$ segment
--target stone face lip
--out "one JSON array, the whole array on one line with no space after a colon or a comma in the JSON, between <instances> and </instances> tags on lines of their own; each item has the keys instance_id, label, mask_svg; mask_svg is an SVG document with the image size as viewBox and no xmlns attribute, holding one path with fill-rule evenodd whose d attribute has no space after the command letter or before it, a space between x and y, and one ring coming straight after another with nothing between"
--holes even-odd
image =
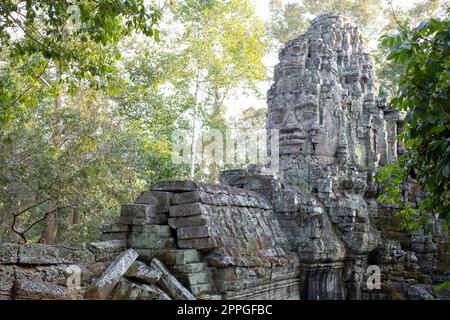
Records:
<instances>
[{"instance_id":1,"label":"stone face lip","mask_svg":"<svg viewBox=\"0 0 450 320\"><path fill-rule=\"evenodd\" d=\"M18 254L18 264L35 265L58 264L87 264L95 262L94 254L87 250L58 246L53 246L42 244L24 244L19 247Z\"/></svg>"},{"instance_id":2,"label":"stone face lip","mask_svg":"<svg viewBox=\"0 0 450 320\"><path fill-rule=\"evenodd\" d=\"M138 253L132 249L128 249L128 250L121 253L116 259L107 269L100 278L94 281L91 287L86 294L87 298L102 300L106 299L119 281L122 276L127 273L128 270L132 265L138 257Z\"/></svg>"},{"instance_id":3,"label":"stone face lip","mask_svg":"<svg viewBox=\"0 0 450 320\"><path fill-rule=\"evenodd\" d=\"M149 267L145 264L144 263L136 260L128 271L125 276L128 278L136 280L142 283L149 284L155 284L160 279L162 275L160 271L154 269Z\"/></svg>"},{"instance_id":4,"label":"stone face lip","mask_svg":"<svg viewBox=\"0 0 450 320\"><path fill-rule=\"evenodd\" d=\"M151 267L160 272L162 275L157 284L175 300L196 300L196 298L172 275L162 263L162 262L155 258L151 263Z\"/></svg>"},{"instance_id":5,"label":"stone face lip","mask_svg":"<svg viewBox=\"0 0 450 320\"><path fill-rule=\"evenodd\" d=\"M66 300L67 298L65 288L61 286L53 284L49 284L41 282L26 280L28 279L18 279L15 283L13 289L13 295L14 299L21 300Z\"/></svg>"}]
</instances>

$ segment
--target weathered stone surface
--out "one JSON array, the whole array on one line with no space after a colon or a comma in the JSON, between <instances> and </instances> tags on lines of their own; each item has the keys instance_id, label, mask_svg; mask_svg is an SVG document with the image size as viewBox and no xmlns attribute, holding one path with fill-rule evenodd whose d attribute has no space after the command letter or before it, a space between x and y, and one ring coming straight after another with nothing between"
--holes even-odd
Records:
<instances>
[{"instance_id":1,"label":"weathered stone surface","mask_svg":"<svg viewBox=\"0 0 450 320\"><path fill-rule=\"evenodd\" d=\"M66 292L64 287L52 284L22 279L15 281L13 289L13 295L14 299L19 300L66 300L67 298Z\"/></svg>"},{"instance_id":2,"label":"weathered stone surface","mask_svg":"<svg viewBox=\"0 0 450 320\"><path fill-rule=\"evenodd\" d=\"M149 233L155 236L160 237L169 237L171 236L171 232L169 227L164 225L145 225L141 226L131 226L131 229L133 233Z\"/></svg>"},{"instance_id":3,"label":"weathered stone surface","mask_svg":"<svg viewBox=\"0 0 450 320\"><path fill-rule=\"evenodd\" d=\"M43 244L24 244L19 247L18 256L18 264L34 265L57 264L86 264L95 262L94 254L87 250L86 250L61 246L51 246Z\"/></svg>"},{"instance_id":4,"label":"weathered stone surface","mask_svg":"<svg viewBox=\"0 0 450 320\"><path fill-rule=\"evenodd\" d=\"M199 203L191 203L187 204L179 205L174 205L170 207L169 212L169 216L172 217L197 216L196 215L208 214L211 210L211 208L207 205Z\"/></svg>"},{"instance_id":5,"label":"weathered stone surface","mask_svg":"<svg viewBox=\"0 0 450 320\"><path fill-rule=\"evenodd\" d=\"M13 266L1 265L0 263L0 296L5 297L2 299L10 299L11 297L11 291L15 277L14 267Z\"/></svg>"},{"instance_id":6,"label":"weathered stone surface","mask_svg":"<svg viewBox=\"0 0 450 320\"><path fill-rule=\"evenodd\" d=\"M182 273L180 274L193 273L204 272L208 269L207 268L205 263L187 263L185 264L178 265L174 265L173 264L172 269L174 273Z\"/></svg>"},{"instance_id":7,"label":"weathered stone surface","mask_svg":"<svg viewBox=\"0 0 450 320\"><path fill-rule=\"evenodd\" d=\"M205 225L207 222L207 217L202 215L198 215L196 216L170 218L168 219L168 223L171 228L176 229L184 227L187 227Z\"/></svg>"},{"instance_id":8,"label":"weathered stone surface","mask_svg":"<svg viewBox=\"0 0 450 320\"><path fill-rule=\"evenodd\" d=\"M328 14L315 18L306 33L288 42L279 54L279 64L275 67L273 84L268 92L268 138L278 137L279 150L268 150L280 166L275 173L267 166L250 166L246 169L230 170L221 173L220 179L223 184L209 184L192 181L162 181L140 195L136 202L156 206L156 216L124 216L122 222L132 225L125 236L131 234L129 245L139 248L140 259L148 262L155 258L162 260L197 297L212 297L217 291L223 299L385 299L409 298L414 299L430 299L434 283L448 279L448 267L443 258L447 254L448 236L432 218L427 231L409 233L401 228L401 222L392 218L400 208L377 203L380 187L374 179L379 167L396 160L406 149L396 136L401 133L405 114L392 109L385 99L379 97L374 62L357 26L341 15ZM381 266L383 280L391 282L378 291L369 291L365 284L368 277L366 270L369 265ZM402 186L405 200L414 206L424 195L412 177ZM142 286L130 285L126 295L140 297L143 293ZM158 224L171 227L169 231L154 227ZM158 221L158 212L164 212L165 218ZM148 297L154 297L151 289Z\"/></svg>"},{"instance_id":9,"label":"weathered stone surface","mask_svg":"<svg viewBox=\"0 0 450 320\"><path fill-rule=\"evenodd\" d=\"M18 250L19 246L18 244L4 243L5 244L0 244L0 264L12 264L17 263L18 259Z\"/></svg>"},{"instance_id":10,"label":"weathered stone surface","mask_svg":"<svg viewBox=\"0 0 450 320\"><path fill-rule=\"evenodd\" d=\"M217 242L214 238L208 237L210 238L201 238L182 240L178 240L177 242L179 247L183 249L212 249L217 247Z\"/></svg>"},{"instance_id":11,"label":"weathered stone surface","mask_svg":"<svg viewBox=\"0 0 450 320\"><path fill-rule=\"evenodd\" d=\"M211 231L209 226L193 226L191 227L178 228L177 231L177 238L180 239L184 239L203 238L210 237L211 235Z\"/></svg>"},{"instance_id":12,"label":"weathered stone surface","mask_svg":"<svg viewBox=\"0 0 450 320\"><path fill-rule=\"evenodd\" d=\"M124 217L133 217L137 218L148 219L154 217L155 217L156 211L156 205L148 204L124 204L121 208L121 216Z\"/></svg>"},{"instance_id":13,"label":"weathered stone surface","mask_svg":"<svg viewBox=\"0 0 450 320\"><path fill-rule=\"evenodd\" d=\"M156 191L143 191L140 195L135 201L136 204L152 204L156 205L156 212L159 213L165 213L169 211L170 202L171 202L172 193L168 192Z\"/></svg>"},{"instance_id":14,"label":"weathered stone surface","mask_svg":"<svg viewBox=\"0 0 450 320\"><path fill-rule=\"evenodd\" d=\"M141 297L140 295L140 300L171 300L171 298L163 291L157 287L153 285L143 285L142 288Z\"/></svg>"},{"instance_id":15,"label":"weathered stone surface","mask_svg":"<svg viewBox=\"0 0 450 320\"><path fill-rule=\"evenodd\" d=\"M135 280L142 283L149 284L154 284L159 280L161 276L161 272L149 267L145 264L139 261L135 261L128 271L125 276L128 278Z\"/></svg>"},{"instance_id":16,"label":"weathered stone surface","mask_svg":"<svg viewBox=\"0 0 450 320\"><path fill-rule=\"evenodd\" d=\"M134 232L129 235L128 242L129 247L133 248L146 249L170 249L174 248L174 238L164 238L152 233L134 233Z\"/></svg>"},{"instance_id":17,"label":"weathered stone surface","mask_svg":"<svg viewBox=\"0 0 450 320\"><path fill-rule=\"evenodd\" d=\"M132 249L128 249L119 255L116 259L108 268L101 277L93 282L92 286L86 294L88 298L102 300L106 299L119 281L121 277L125 274L137 258L138 257L138 253Z\"/></svg>"},{"instance_id":18,"label":"weathered stone surface","mask_svg":"<svg viewBox=\"0 0 450 320\"><path fill-rule=\"evenodd\" d=\"M89 243L88 248L94 255L96 261L109 261L113 260L122 252L126 250L126 242L122 240L113 240L109 241L93 242Z\"/></svg>"},{"instance_id":19,"label":"weathered stone surface","mask_svg":"<svg viewBox=\"0 0 450 320\"><path fill-rule=\"evenodd\" d=\"M202 284L209 284L210 282L209 276L207 272L196 272L198 273L178 274L174 274L179 281L183 284L187 286L190 286Z\"/></svg>"},{"instance_id":20,"label":"weathered stone surface","mask_svg":"<svg viewBox=\"0 0 450 320\"><path fill-rule=\"evenodd\" d=\"M158 259L154 259L151 263L151 267L160 272L161 272L162 276L158 282L158 285L174 299L177 300L195 300L195 297L175 278Z\"/></svg>"},{"instance_id":21,"label":"weathered stone surface","mask_svg":"<svg viewBox=\"0 0 450 320\"><path fill-rule=\"evenodd\" d=\"M195 296L199 295L211 293L212 289L212 285L210 284L199 284L190 286L191 293L194 294Z\"/></svg>"}]
</instances>

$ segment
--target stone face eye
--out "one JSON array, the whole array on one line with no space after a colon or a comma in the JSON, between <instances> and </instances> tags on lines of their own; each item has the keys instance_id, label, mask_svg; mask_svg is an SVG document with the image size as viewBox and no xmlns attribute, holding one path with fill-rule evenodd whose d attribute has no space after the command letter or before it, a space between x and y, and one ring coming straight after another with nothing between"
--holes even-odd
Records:
<instances>
[{"instance_id":1,"label":"stone face eye","mask_svg":"<svg viewBox=\"0 0 450 320\"><path fill-rule=\"evenodd\" d=\"M310 104L306 105L302 105L295 108L295 115L298 122L302 123L306 122L310 122L314 120L316 115L316 108L313 104Z\"/></svg>"}]
</instances>

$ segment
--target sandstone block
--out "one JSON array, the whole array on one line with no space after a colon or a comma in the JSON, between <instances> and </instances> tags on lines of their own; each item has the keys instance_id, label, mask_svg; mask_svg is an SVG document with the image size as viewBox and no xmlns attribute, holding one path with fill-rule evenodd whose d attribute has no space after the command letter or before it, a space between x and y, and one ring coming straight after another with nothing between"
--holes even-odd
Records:
<instances>
[{"instance_id":1,"label":"sandstone block","mask_svg":"<svg viewBox=\"0 0 450 320\"><path fill-rule=\"evenodd\" d=\"M208 273L204 272L197 272L199 273L179 274L174 274L180 281L182 283L187 286L191 286L196 285L209 283L210 282L209 278Z\"/></svg>"},{"instance_id":2,"label":"sandstone block","mask_svg":"<svg viewBox=\"0 0 450 320\"><path fill-rule=\"evenodd\" d=\"M154 269L149 267L145 264L144 263L139 261L135 261L128 271L125 276L128 278L135 280L142 283L149 284L154 284L159 280L161 276L160 272Z\"/></svg>"},{"instance_id":3,"label":"sandstone block","mask_svg":"<svg viewBox=\"0 0 450 320\"><path fill-rule=\"evenodd\" d=\"M17 263L18 258L18 254L19 244L5 243L4 244L0 244L0 264L12 264Z\"/></svg>"},{"instance_id":4,"label":"sandstone block","mask_svg":"<svg viewBox=\"0 0 450 320\"><path fill-rule=\"evenodd\" d=\"M124 204L121 208L121 216L124 217L128 217L143 218L147 219L150 218L155 217L156 210L156 206L154 205L140 204Z\"/></svg>"},{"instance_id":5,"label":"sandstone block","mask_svg":"<svg viewBox=\"0 0 450 320\"><path fill-rule=\"evenodd\" d=\"M189 227L179 228L177 230L177 238L180 239L185 239L202 238L206 238L210 236L211 236L210 226L191 226L193 227Z\"/></svg>"},{"instance_id":6,"label":"sandstone block","mask_svg":"<svg viewBox=\"0 0 450 320\"><path fill-rule=\"evenodd\" d=\"M122 252L126 250L126 242L122 240L113 240L109 241L93 242L89 243L88 248L94 255L96 261L104 261L113 260Z\"/></svg>"},{"instance_id":7,"label":"sandstone block","mask_svg":"<svg viewBox=\"0 0 450 320\"><path fill-rule=\"evenodd\" d=\"M116 259L107 269L100 278L94 281L91 287L86 294L87 298L103 300L107 298L121 278L128 270L137 258L138 257L138 253L132 249L128 249L128 250L121 253Z\"/></svg>"},{"instance_id":8,"label":"sandstone block","mask_svg":"<svg viewBox=\"0 0 450 320\"><path fill-rule=\"evenodd\" d=\"M207 268L205 263L189 263L187 264L177 265L173 265L172 268L173 272L176 273L181 273L183 274L188 273L192 273L205 272Z\"/></svg>"},{"instance_id":9,"label":"sandstone block","mask_svg":"<svg viewBox=\"0 0 450 320\"><path fill-rule=\"evenodd\" d=\"M151 268L152 267L163 274L162 275L158 282L158 285L174 299L177 300L195 300L195 297L175 278L158 259L154 259L151 264Z\"/></svg>"},{"instance_id":10,"label":"sandstone block","mask_svg":"<svg viewBox=\"0 0 450 320\"><path fill-rule=\"evenodd\" d=\"M196 216L197 215L207 214L211 212L211 208L207 205L200 203L189 203L191 204L175 205L171 206L169 212L169 217L173 217Z\"/></svg>"},{"instance_id":11,"label":"sandstone block","mask_svg":"<svg viewBox=\"0 0 450 320\"><path fill-rule=\"evenodd\" d=\"M13 298L19 300L66 300L67 298L65 288L61 286L42 282L32 281L24 279L20 279L15 282L13 289Z\"/></svg>"},{"instance_id":12,"label":"sandstone block","mask_svg":"<svg viewBox=\"0 0 450 320\"><path fill-rule=\"evenodd\" d=\"M93 263L95 259L94 255L90 251L76 248L71 248L59 246L53 246L42 244L24 244L19 246L18 257L18 263L21 264L34 265L57 264L86 264Z\"/></svg>"},{"instance_id":13,"label":"sandstone block","mask_svg":"<svg viewBox=\"0 0 450 320\"><path fill-rule=\"evenodd\" d=\"M207 217L202 215L199 215L195 216L171 218L168 219L168 223L171 228L176 229L184 227L196 226L205 225L207 221Z\"/></svg>"},{"instance_id":14,"label":"sandstone block","mask_svg":"<svg viewBox=\"0 0 450 320\"><path fill-rule=\"evenodd\" d=\"M210 237L208 238L202 238L190 239L178 240L177 243L179 248L186 249L212 249L217 247L217 243L215 239Z\"/></svg>"},{"instance_id":15,"label":"sandstone block","mask_svg":"<svg viewBox=\"0 0 450 320\"><path fill-rule=\"evenodd\" d=\"M151 233L131 233L128 239L128 243L129 247L133 248L148 249L170 249L174 247L174 238L163 238Z\"/></svg>"},{"instance_id":16,"label":"sandstone block","mask_svg":"<svg viewBox=\"0 0 450 320\"><path fill-rule=\"evenodd\" d=\"M140 195L135 201L136 204L152 204L156 205L156 212L159 213L165 213L169 211L169 210L172 194L171 192L157 191L143 191Z\"/></svg>"}]
</instances>

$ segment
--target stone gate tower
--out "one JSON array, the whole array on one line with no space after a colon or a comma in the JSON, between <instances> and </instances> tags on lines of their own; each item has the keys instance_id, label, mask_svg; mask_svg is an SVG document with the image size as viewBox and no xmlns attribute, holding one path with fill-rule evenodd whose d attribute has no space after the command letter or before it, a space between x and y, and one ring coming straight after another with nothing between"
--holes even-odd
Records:
<instances>
[{"instance_id":1,"label":"stone gate tower","mask_svg":"<svg viewBox=\"0 0 450 320\"><path fill-rule=\"evenodd\" d=\"M379 97L373 60L358 28L345 17L334 13L317 17L305 34L287 43L280 53L273 84L268 93L268 135L277 130L279 138L279 171L273 172L254 165L245 170L229 170L221 173L221 184L212 185L190 181L164 181L143 192L133 204L124 205L118 223L105 229L104 239L125 239L129 247L136 249L144 262L156 257L164 261L197 298L250 299L390 299L393 292L406 298L414 298L448 273L447 263L442 264L447 237L435 219L430 225L431 232L406 232L395 218L395 208L378 203L379 186L373 179L378 167L396 159L403 151L403 145L397 138L405 115L393 110ZM377 265L381 270L382 289L370 290L366 284L368 265ZM416 194L405 187L405 201L417 202Z\"/></svg>"}]
</instances>

